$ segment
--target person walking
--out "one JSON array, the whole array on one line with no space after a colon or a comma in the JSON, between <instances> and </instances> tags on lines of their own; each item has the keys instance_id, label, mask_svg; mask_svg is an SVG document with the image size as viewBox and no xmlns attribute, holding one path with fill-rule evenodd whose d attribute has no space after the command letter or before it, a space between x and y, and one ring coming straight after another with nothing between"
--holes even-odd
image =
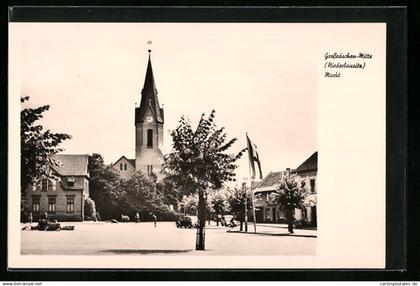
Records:
<instances>
[{"instance_id":1,"label":"person walking","mask_svg":"<svg viewBox=\"0 0 420 286\"><path fill-rule=\"evenodd\" d=\"M155 214L151 213L151 215L153 219L154 223L154 227L158 226L157 225L157 216Z\"/></svg>"}]
</instances>

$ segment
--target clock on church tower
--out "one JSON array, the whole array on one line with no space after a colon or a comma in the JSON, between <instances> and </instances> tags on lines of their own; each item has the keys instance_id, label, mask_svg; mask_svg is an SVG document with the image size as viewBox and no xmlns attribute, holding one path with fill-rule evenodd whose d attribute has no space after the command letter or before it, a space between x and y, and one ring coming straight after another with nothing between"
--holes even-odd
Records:
<instances>
[{"instance_id":1,"label":"clock on church tower","mask_svg":"<svg viewBox=\"0 0 420 286\"><path fill-rule=\"evenodd\" d=\"M135 109L135 119L136 145L135 149L136 153L135 165L136 171L140 170L144 173L150 176L153 172L159 179L163 159L163 155L161 149L163 145L163 136L164 114L163 108L160 107L158 99L158 93L156 89L151 60L151 50L149 50L149 56L145 79L143 88L141 92L141 97L140 106Z\"/></svg>"}]
</instances>

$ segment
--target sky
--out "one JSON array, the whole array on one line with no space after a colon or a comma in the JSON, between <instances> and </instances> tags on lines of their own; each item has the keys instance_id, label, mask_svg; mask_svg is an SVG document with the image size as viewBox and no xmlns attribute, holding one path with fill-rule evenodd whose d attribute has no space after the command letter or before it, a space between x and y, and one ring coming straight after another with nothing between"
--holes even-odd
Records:
<instances>
[{"instance_id":1,"label":"sky","mask_svg":"<svg viewBox=\"0 0 420 286\"><path fill-rule=\"evenodd\" d=\"M107 163L115 162L119 157L135 158L134 107L139 104L148 60L148 49L152 49L151 58L159 100L165 111L164 154L171 150L171 138L168 131L175 128L181 116L186 115L195 125L203 112L209 114L212 109L216 110L216 125L225 127L229 138L239 138L231 150L233 154L246 147L246 132L258 148L264 176L273 171L295 168L317 150L317 54L316 43L301 26L284 24L228 24L88 23L64 23L34 24L19 24L13 32L21 37L21 95L30 97L29 106L50 105L50 110L46 112L42 124L53 131L71 134L73 138L61 145L67 154L101 153ZM249 177L248 160L245 155L238 163L237 181Z\"/></svg>"}]
</instances>

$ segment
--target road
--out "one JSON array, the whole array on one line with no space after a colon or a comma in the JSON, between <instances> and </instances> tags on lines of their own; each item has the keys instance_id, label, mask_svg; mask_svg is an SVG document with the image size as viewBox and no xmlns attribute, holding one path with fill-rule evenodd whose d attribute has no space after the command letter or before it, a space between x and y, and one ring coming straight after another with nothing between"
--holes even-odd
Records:
<instances>
[{"instance_id":1,"label":"road","mask_svg":"<svg viewBox=\"0 0 420 286\"><path fill-rule=\"evenodd\" d=\"M306 231L300 230L296 231L297 236L288 236L286 227L257 226L257 230L260 234L232 232L227 229L213 225L206 228L206 251L195 251L196 229L177 229L174 222L159 222L155 228L151 222L137 223L122 223L114 224L103 222L68 222L61 225L75 225L75 231L39 231L21 230L21 253L38 255L42 254L53 255L111 255L115 254L132 255L316 255L316 239L312 234L316 235L316 231ZM254 231L251 224L248 231Z\"/></svg>"}]
</instances>

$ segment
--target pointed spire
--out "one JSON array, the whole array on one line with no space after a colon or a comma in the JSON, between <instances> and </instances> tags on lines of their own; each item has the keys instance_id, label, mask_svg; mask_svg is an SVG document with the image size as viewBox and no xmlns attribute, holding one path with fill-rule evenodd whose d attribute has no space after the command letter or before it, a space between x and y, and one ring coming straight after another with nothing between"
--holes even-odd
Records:
<instances>
[{"instance_id":1,"label":"pointed spire","mask_svg":"<svg viewBox=\"0 0 420 286\"><path fill-rule=\"evenodd\" d=\"M145 80L144 83L143 92L147 92L150 91L155 92L156 90L156 89L153 72L151 61L151 51L150 49L148 50L149 54L148 63Z\"/></svg>"},{"instance_id":2,"label":"pointed spire","mask_svg":"<svg viewBox=\"0 0 420 286\"><path fill-rule=\"evenodd\" d=\"M140 105L136 114L136 122L142 122L144 118L146 112L149 107L152 109L152 112L155 116L157 122L163 123L163 109L159 105L153 72L151 61L151 49L148 50L149 54L148 63L146 73L143 89L141 93L142 94L141 99Z\"/></svg>"}]
</instances>

